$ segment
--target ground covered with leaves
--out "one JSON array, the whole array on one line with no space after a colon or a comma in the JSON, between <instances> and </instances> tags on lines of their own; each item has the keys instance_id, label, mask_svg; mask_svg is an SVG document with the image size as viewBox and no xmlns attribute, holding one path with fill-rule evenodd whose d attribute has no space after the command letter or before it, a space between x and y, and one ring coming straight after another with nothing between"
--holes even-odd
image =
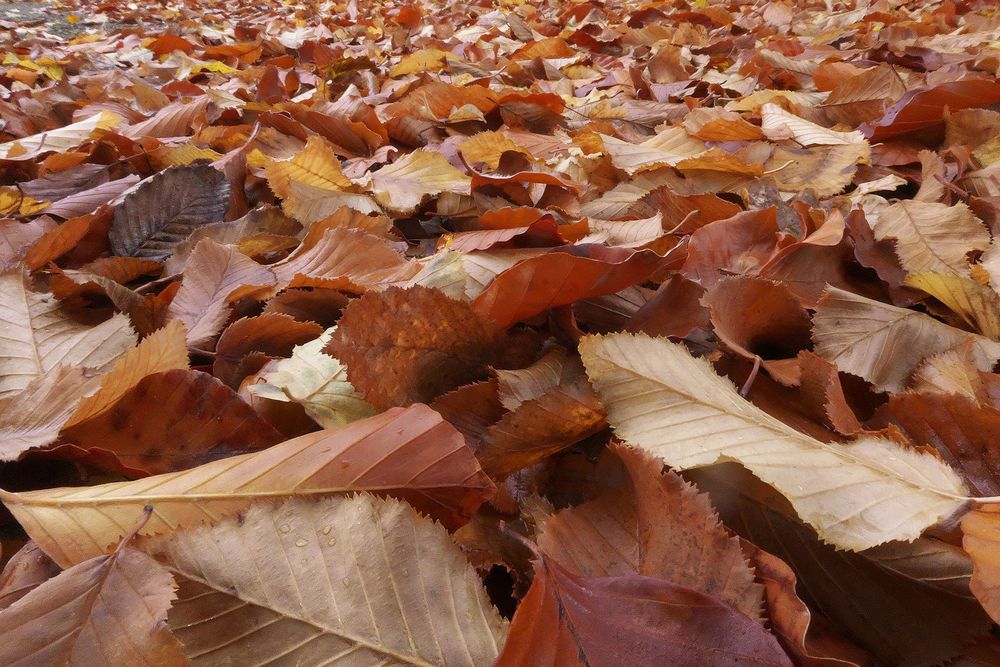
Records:
<instances>
[{"instance_id":1,"label":"ground covered with leaves","mask_svg":"<svg viewBox=\"0 0 1000 667\"><path fill-rule=\"evenodd\" d=\"M13 3L0 13L0 521L6 565L0 578L0 665L217 665L1000 665L1000 653L1000 317L1000 13L993 2L575 2L140 2L128 4Z\"/></svg>"}]
</instances>

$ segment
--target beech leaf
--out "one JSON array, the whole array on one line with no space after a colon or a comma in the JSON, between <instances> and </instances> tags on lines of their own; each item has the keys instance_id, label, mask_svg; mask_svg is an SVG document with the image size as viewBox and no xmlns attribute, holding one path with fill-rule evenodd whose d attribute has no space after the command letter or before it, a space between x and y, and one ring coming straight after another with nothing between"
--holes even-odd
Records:
<instances>
[{"instance_id":1,"label":"beech leaf","mask_svg":"<svg viewBox=\"0 0 1000 667\"><path fill-rule=\"evenodd\" d=\"M183 665L188 663L181 653L181 645L168 630L164 621L175 594L175 585L170 573L149 556L130 547L124 546L107 556L98 556L80 563L43 583L0 613L0 631L6 640L0 646L0 662L7 665L23 664L40 665L106 665L110 667L126 664Z\"/></svg>"},{"instance_id":2,"label":"beech leaf","mask_svg":"<svg viewBox=\"0 0 1000 667\"><path fill-rule=\"evenodd\" d=\"M696 654L711 655L713 661L736 664L793 665L774 636L755 621L708 595L656 578L637 575L585 578L570 573L557 562L544 556L536 564L533 583L512 620L508 640L496 665L503 667L530 664L539 666L639 664L644 665L683 664Z\"/></svg>"},{"instance_id":3,"label":"beech leaf","mask_svg":"<svg viewBox=\"0 0 1000 667\"><path fill-rule=\"evenodd\" d=\"M280 661L292 655L298 663L313 664L338 656L360 664L491 665L503 644L507 625L489 601L477 574L444 529L400 501L363 495L318 500L292 499L280 505L256 504L238 519L230 518L211 526L148 541L143 545L179 577L179 598L168 619L195 665ZM216 622L220 607L229 609L224 625Z\"/></svg>"},{"instance_id":4,"label":"beech leaf","mask_svg":"<svg viewBox=\"0 0 1000 667\"><path fill-rule=\"evenodd\" d=\"M222 221L229 206L231 187L222 172L205 165L172 167L143 182L123 200L116 210L109 238L112 249L116 255L144 257L151 259L164 259L199 226Z\"/></svg>"},{"instance_id":5,"label":"beech leaf","mask_svg":"<svg viewBox=\"0 0 1000 667\"><path fill-rule=\"evenodd\" d=\"M137 520L147 503L154 503L154 513L138 534L153 535L220 519L244 510L254 499L325 495L367 490L398 495L452 527L462 524L494 490L493 485L483 473L461 435L424 404L404 409L394 409L336 430L314 432L258 452L215 461L190 469L128 482L17 493L0 492L0 498L44 551L61 564L70 565L102 553L124 534L122 528Z\"/></svg>"},{"instance_id":6,"label":"beech leaf","mask_svg":"<svg viewBox=\"0 0 1000 667\"><path fill-rule=\"evenodd\" d=\"M17 269L0 273L0 398L26 388L32 380L54 370L58 365L79 366L99 371L107 370L116 360L136 343L136 337L126 316L118 314L95 326L88 326L74 321L52 294L30 291L21 270Z\"/></svg>"},{"instance_id":7,"label":"beech leaf","mask_svg":"<svg viewBox=\"0 0 1000 667\"><path fill-rule=\"evenodd\" d=\"M588 373L608 412L608 420L619 437L662 458L668 464L680 470L728 460L736 461L786 496L802 519L816 529L822 539L845 549L860 550L891 540L913 540L929 525L947 517L961 506L967 492L958 474L935 457L876 437L865 437L849 444L823 443L799 432L741 398L730 381L717 375L709 363L692 356L682 345L642 335L620 334L588 337L581 342L581 353Z\"/></svg>"}]
</instances>

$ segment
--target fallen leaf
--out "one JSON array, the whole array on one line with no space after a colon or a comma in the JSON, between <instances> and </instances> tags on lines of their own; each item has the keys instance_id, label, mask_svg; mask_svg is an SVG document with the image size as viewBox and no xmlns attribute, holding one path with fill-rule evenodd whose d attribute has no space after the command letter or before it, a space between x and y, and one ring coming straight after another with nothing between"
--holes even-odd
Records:
<instances>
[{"instance_id":1,"label":"fallen leaf","mask_svg":"<svg viewBox=\"0 0 1000 667\"><path fill-rule=\"evenodd\" d=\"M813 320L813 338L817 354L835 363L840 370L865 378L881 390L901 391L911 374L925 358L956 346L968 337L972 338L975 361L982 370L988 370L1000 356L1000 343L956 329L917 311L892 306L835 288L828 288L818 305Z\"/></svg>"},{"instance_id":2,"label":"fallen leaf","mask_svg":"<svg viewBox=\"0 0 1000 667\"><path fill-rule=\"evenodd\" d=\"M181 645L165 625L167 613L175 596L175 583L169 572L149 556L123 544L109 556L98 556L80 563L43 583L0 613L0 631L8 640L0 648L0 659L5 664L54 664L105 665L138 664L181 665L188 664L181 653Z\"/></svg>"},{"instance_id":3,"label":"fallen leaf","mask_svg":"<svg viewBox=\"0 0 1000 667\"><path fill-rule=\"evenodd\" d=\"M637 251L599 246L575 246L522 260L499 275L473 300L472 306L477 315L502 329L552 308L572 303L578 300L617 292L630 285L642 282L665 264L664 258L651 251Z\"/></svg>"},{"instance_id":4,"label":"fallen leaf","mask_svg":"<svg viewBox=\"0 0 1000 667\"><path fill-rule=\"evenodd\" d=\"M707 465L726 459L737 461L787 497L803 520L816 528L822 539L843 548L860 550L894 539L913 540L928 526L950 515L961 506L966 491L958 475L935 457L880 438L866 437L845 445L820 442L800 433L741 398L727 379L719 377L707 362L693 357L681 345L642 335L591 336L581 341L581 353L588 373L608 412L608 420L619 437L656 455L678 470Z\"/></svg>"},{"instance_id":5,"label":"fallen leaf","mask_svg":"<svg viewBox=\"0 0 1000 667\"><path fill-rule=\"evenodd\" d=\"M0 399L27 388L31 381L52 371L58 366L78 366L98 371L108 370L115 361L137 342L127 317L117 314L94 327L75 322L51 294L30 291L20 269L0 273Z\"/></svg>"},{"instance_id":6,"label":"fallen leaf","mask_svg":"<svg viewBox=\"0 0 1000 667\"><path fill-rule=\"evenodd\" d=\"M496 664L500 666L531 664L536 665L624 664L649 665L678 664L697 654L709 653L715 659L736 664L792 665L774 636L754 621L713 597L657 578L635 575L587 578L573 575L552 559L543 556L536 564L533 583L512 620L507 642Z\"/></svg>"},{"instance_id":7,"label":"fallen leaf","mask_svg":"<svg viewBox=\"0 0 1000 667\"><path fill-rule=\"evenodd\" d=\"M571 573L584 577L602 577L635 574L660 578L721 600L751 618L757 618L762 603L762 590L744 556L737 539L729 535L719 521L707 498L673 472L663 470L657 459L644 451L618 446L612 449L625 466L627 477L623 484L586 503L557 512L544 521L538 537L538 544L547 556L557 561Z\"/></svg>"},{"instance_id":8,"label":"fallen leaf","mask_svg":"<svg viewBox=\"0 0 1000 667\"><path fill-rule=\"evenodd\" d=\"M497 336L467 303L453 300L439 291L421 287L413 287L405 290L394 287L380 293L369 293L347 306L324 351L347 365L349 380L374 407L383 408L417 402L427 402L449 390L485 376L488 363L493 359Z\"/></svg>"},{"instance_id":9,"label":"fallen leaf","mask_svg":"<svg viewBox=\"0 0 1000 667\"><path fill-rule=\"evenodd\" d=\"M131 477L176 471L235 454L261 449L280 441L280 434L232 391L218 380L205 373L180 368L150 373L141 378L100 412L63 427L63 440L71 444L66 455L72 458L76 448L84 450L95 467L119 471Z\"/></svg>"},{"instance_id":10,"label":"fallen leaf","mask_svg":"<svg viewBox=\"0 0 1000 667\"><path fill-rule=\"evenodd\" d=\"M440 153L418 150L371 174L372 191L379 204L399 213L410 213L419 206L426 197L446 192L461 194L469 194L471 179L466 175L451 165Z\"/></svg>"},{"instance_id":11,"label":"fallen leaf","mask_svg":"<svg viewBox=\"0 0 1000 667\"><path fill-rule=\"evenodd\" d=\"M82 399L97 390L97 381L78 367L58 366L44 375L36 377L20 392L0 398L0 461L13 461L29 450L47 445L57 440L60 432L76 411Z\"/></svg>"},{"instance_id":12,"label":"fallen leaf","mask_svg":"<svg viewBox=\"0 0 1000 667\"><path fill-rule=\"evenodd\" d=\"M60 573L61 569L33 542L29 540L21 549L10 558L0 574L0 610L7 608L43 583Z\"/></svg>"},{"instance_id":13,"label":"fallen leaf","mask_svg":"<svg viewBox=\"0 0 1000 667\"><path fill-rule=\"evenodd\" d=\"M973 559L974 567L970 588L994 622L1000 617L1000 564L997 560L998 548L1000 541L1000 521L998 517L1000 509L997 505L986 505L968 513L962 521L963 546Z\"/></svg>"},{"instance_id":14,"label":"fallen leaf","mask_svg":"<svg viewBox=\"0 0 1000 667\"><path fill-rule=\"evenodd\" d=\"M331 431L321 431L286 441L259 452L217 460L192 469L132 481L85 487L54 489L18 493L0 492L0 497L45 552L62 565L70 565L102 553L125 533L122 527L136 520L148 502L156 503L154 513L138 534L148 536L216 520L243 511L254 499L328 495L368 490L400 496L450 526L461 525L494 490L459 433L423 404L405 409L394 409Z\"/></svg>"},{"instance_id":15,"label":"fallen leaf","mask_svg":"<svg viewBox=\"0 0 1000 667\"><path fill-rule=\"evenodd\" d=\"M987 230L964 203L951 206L932 202L900 201L882 210L871 226L877 240L889 238L896 240L896 251L905 270L910 273L935 272L968 276L970 269L967 256L971 251L984 249L990 244L990 236Z\"/></svg>"},{"instance_id":16,"label":"fallen leaf","mask_svg":"<svg viewBox=\"0 0 1000 667\"><path fill-rule=\"evenodd\" d=\"M83 399L64 426L68 427L104 412L116 403L120 398L145 377L155 373L176 369L186 369L188 365L188 355L185 343L186 336L183 324L174 320L147 337L117 360L111 370L100 378L100 387L94 394Z\"/></svg>"},{"instance_id":17,"label":"fallen leaf","mask_svg":"<svg viewBox=\"0 0 1000 667\"><path fill-rule=\"evenodd\" d=\"M444 529L402 502L363 495L318 500L291 499L280 505L256 503L242 517L226 519L214 525L144 542L144 548L158 556L179 579L179 593L168 620L195 663L214 664L280 659L294 653L297 660L311 663L344 654L365 664L387 661L412 664L491 665L503 644L508 625L491 604L477 575ZM229 610L222 626L215 623L221 607Z\"/></svg>"},{"instance_id":18,"label":"fallen leaf","mask_svg":"<svg viewBox=\"0 0 1000 667\"><path fill-rule=\"evenodd\" d=\"M172 167L142 183L124 199L115 211L114 220L109 236L112 249L116 255L144 257L151 259L164 259L172 253L173 249L198 227L210 223L221 222L229 205L230 186L221 172L209 166L192 166Z\"/></svg>"},{"instance_id":19,"label":"fallen leaf","mask_svg":"<svg viewBox=\"0 0 1000 667\"><path fill-rule=\"evenodd\" d=\"M277 281L273 272L268 268L258 264L238 251L234 246L224 246L206 238L198 242L186 264L180 288L167 309L167 317L181 321L186 328L188 345L195 347L205 346L219 334L232 312L229 301L234 292L249 285L263 286L272 285Z\"/></svg>"},{"instance_id":20,"label":"fallen leaf","mask_svg":"<svg viewBox=\"0 0 1000 667\"><path fill-rule=\"evenodd\" d=\"M291 401L302 405L308 415L324 428L334 428L374 414L374 408L365 401L348 380L346 367L336 359L321 352L329 341L334 330L327 330L319 338L295 347L290 358L270 362L259 375L258 383L247 388L254 395L278 401Z\"/></svg>"}]
</instances>

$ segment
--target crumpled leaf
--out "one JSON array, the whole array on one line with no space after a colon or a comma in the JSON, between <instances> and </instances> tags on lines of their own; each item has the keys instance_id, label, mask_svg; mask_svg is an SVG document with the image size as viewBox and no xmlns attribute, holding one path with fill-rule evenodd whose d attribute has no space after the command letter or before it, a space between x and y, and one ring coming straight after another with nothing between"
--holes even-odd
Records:
<instances>
[{"instance_id":1,"label":"crumpled leaf","mask_svg":"<svg viewBox=\"0 0 1000 667\"><path fill-rule=\"evenodd\" d=\"M335 329L328 329L319 338L295 347L290 358L272 361L260 372L258 383L249 386L248 391L254 395L273 400L294 402L302 405L308 415L324 428L334 428L374 414L375 410L354 387L348 380L346 368L340 361L322 352Z\"/></svg>"}]
</instances>

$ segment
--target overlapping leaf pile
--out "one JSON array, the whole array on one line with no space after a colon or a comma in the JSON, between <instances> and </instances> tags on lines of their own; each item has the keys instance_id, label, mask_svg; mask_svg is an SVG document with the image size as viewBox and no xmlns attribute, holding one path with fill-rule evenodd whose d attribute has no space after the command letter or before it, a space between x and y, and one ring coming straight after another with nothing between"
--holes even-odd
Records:
<instances>
[{"instance_id":1,"label":"overlapping leaf pile","mask_svg":"<svg viewBox=\"0 0 1000 667\"><path fill-rule=\"evenodd\" d=\"M41 26L0 21L0 482L7 564L0 579L0 664L875 665L1000 664L1000 348L1000 18L992 2L577 2L224 3L190 5L143 3L68 6L78 36L61 40Z\"/></svg>"}]
</instances>

